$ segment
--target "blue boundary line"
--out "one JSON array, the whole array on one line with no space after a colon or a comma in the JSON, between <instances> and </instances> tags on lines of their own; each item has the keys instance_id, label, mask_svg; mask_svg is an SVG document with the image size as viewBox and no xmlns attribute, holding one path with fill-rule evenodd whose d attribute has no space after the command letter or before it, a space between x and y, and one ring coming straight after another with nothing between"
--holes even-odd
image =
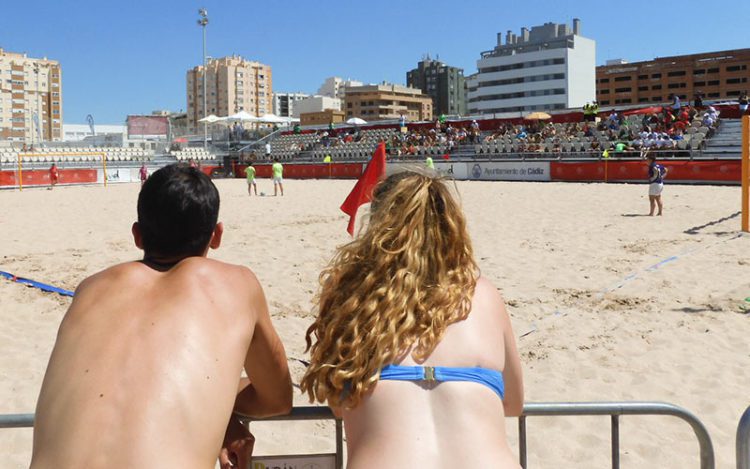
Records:
<instances>
[{"instance_id":1,"label":"blue boundary line","mask_svg":"<svg viewBox=\"0 0 750 469\"><path fill-rule=\"evenodd\" d=\"M14 275L4 271L0 271L0 276L12 281L36 288L46 292L56 293L65 296L73 297L75 292L50 285Z\"/></svg>"},{"instance_id":2,"label":"blue boundary line","mask_svg":"<svg viewBox=\"0 0 750 469\"><path fill-rule=\"evenodd\" d=\"M605 288L600 292L600 296L610 293L621 288L629 282L638 278L644 273L648 273L656 271L665 265L678 260L682 257L697 251L708 249L718 244L733 240L744 236L742 232L729 238L720 240L705 246L701 246L687 250L677 255L673 255L662 260L644 269L630 273L620 281L609 288Z\"/></svg>"}]
</instances>

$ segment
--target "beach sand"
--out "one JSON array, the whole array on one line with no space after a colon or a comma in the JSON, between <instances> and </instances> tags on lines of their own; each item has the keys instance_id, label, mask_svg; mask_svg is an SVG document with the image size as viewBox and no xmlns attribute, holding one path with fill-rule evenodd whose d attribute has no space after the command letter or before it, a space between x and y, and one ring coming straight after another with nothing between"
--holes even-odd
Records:
<instances>
[{"instance_id":1,"label":"beach sand","mask_svg":"<svg viewBox=\"0 0 750 469\"><path fill-rule=\"evenodd\" d=\"M668 185L664 191L665 217L645 217L648 207L646 185L477 182L458 182L481 272L500 289L508 304L524 365L527 401L665 401L687 408L704 422L713 440L718 467L734 467L734 438L738 419L750 401L750 316L739 313L745 297L750 297L750 236L738 237L740 188ZM346 217L338 209L354 181L285 181L286 197L248 197L243 180L217 180L222 198L221 219L225 225L224 245L210 256L253 268L265 288L273 318L291 358L304 358L304 333L312 318L311 300L317 288L317 276L337 245L347 242ZM0 269L72 290L85 277L112 264L140 258L129 233L135 217L138 184L103 187L59 187L54 190L0 191ZM70 300L0 279L0 413L32 413L57 329ZM528 455L530 467L610 467L609 417L566 417L528 419ZM621 422L621 468L665 467L699 468L698 444L688 425L671 417L622 417ZM256 454L333 451L334 445L332 422L253 423L257 439ZM27 468L31 447L31 429L0 429L0 468ZM517 447L516 418L506 422L514 451ZM303 369L297 361L290 362L295 382L299 382ZM272 193L271 181L259 180L259 190ZM297 394L294 405L308 405L305 397Z\"/></svg>"}]
</instances>

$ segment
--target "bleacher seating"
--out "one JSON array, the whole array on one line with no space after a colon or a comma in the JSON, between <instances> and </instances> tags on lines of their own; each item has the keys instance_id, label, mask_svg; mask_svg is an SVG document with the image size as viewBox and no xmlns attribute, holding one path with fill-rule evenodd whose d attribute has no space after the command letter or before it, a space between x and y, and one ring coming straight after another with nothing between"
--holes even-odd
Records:
<instances>
[{"instance_id":1,"label":"bleacher seating","mask_svg":"<svg viewBox=\"0 0 750 469\"><path fill-rule=\"evenodd\" d=\"M192 160L196 161L203 160L213 160L214 156L209 152L202 148L193 148L190 147L179 150L173 150L169 153L179 161L187 161Z\"/></svg>"},{"instance_id":2,"label":"bleacher seating","mask_svg":"<svg viewBox=\"0 0 750 469\"><path fill-rule=\"evenodd\" d=\"M107 162L128 161L151 161L154 155L153 151L136 148L102 147L42 147L37 149L25 151L12 148L0 148L0 163L13 163L18 161L19 154L23 163L82 162L92 162L101 160L100 154L104 154Z\"/></svg>"},{"instance_id":3,"label":"bleacher seating","mask_svg":"<svg viewBox=\"0 0 750 469\"><path fill-rule=\"evenodd\" d=\"M345 142L344 137L350 129L340 129L336 131L336 137L329 138L329 142L326 147L326 140L322 131L318 133L290 134L279 136L271 142L271 157L283 160L291 160L303 154L309 159L316 160L322 160L326 155L338 160L347 159L361 160L369 158L372 154L376 145L381 141L388 141L396 132L396 128L374 129L360 130L360 136L358 140L352 136L352 141Z\"/></svg>"}]
</instances>

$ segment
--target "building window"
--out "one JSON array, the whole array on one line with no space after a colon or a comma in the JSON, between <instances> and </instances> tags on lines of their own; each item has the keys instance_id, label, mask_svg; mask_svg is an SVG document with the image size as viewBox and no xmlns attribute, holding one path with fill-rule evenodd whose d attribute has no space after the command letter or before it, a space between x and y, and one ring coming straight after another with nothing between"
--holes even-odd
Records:
<instances>
[{"instance_id":1,"label":"building window","mask_svg":"<svg viewBox=\"0 0 750 469\"><path fill-rule=\"evenodd\" d=\"M602 105L609 105L610 103L610 101L606 100L602 101L599 103Z\"/></svg>"},{"instance_id":2,"label":"building window","mask_svg":"<svg viewBox=\"0 0 750 469\"><path fill-rule=\"evenodd\" d=\"M745 83L747 82L747 78L745 77L741 77L743 78L731 78L726 80L726 84L734 84Z\"/></svg>"},{"instance_id":3,"label":"building window","mask_svg":"<svg viewBox=\"0 0 750 469\"><path fill-rule=\"evenodd\" d=\"M625 87L627 88L616 88L615 91L617 93L622 93L631 92L633 88L629 87Z\"/></svg>"},{"instance_id":4,"label":"building window","mask_svg":"<svg viewBox=\"0 0 750 469\"><path fill-rule=\"evenodd\" d=\"M687 73L683 70L678 70L680 71L674 71L668 72L667 76L670 77L674 77L685 76L686 74Z\"/></svg>"},{"instance_id":5,"label":"building window","mask_svg":"<svg viewBox=\"0 0 750 469\"><path fill-rule=\"evenodd\" d=\"M661 100L661 96L654 96L650 99L652 99L652 102L660 102Z\"/></svg>"},{"instance_id":6,"label":"building window","mask_svg":"<svg viewBox=\"0 0 750 469\"><path fill-rule=\"evenodd\" d=\"M639 80L643 80L648 79L648 75L646 74L642 75L639 75L638 78Z\"/></svg>"},{"instance_id":7,"label":"building window","mask_svg":"<svg viewBox=\"0 0 750 469\"><path fill-rule=\"evenodd\" d=\"M738 71L745 70L747 69L747 65L743 64L744 65L727 66L726 69L727 72L734 72Z\"/></svg>"},{"instance_id":8,"label":"building window","mask_svg":"<svg viewBox=\"0 0 750 469\"><path fill-rule=\"evenodd\" d=\"M651 90L660 90L662 89L662 85L658 84L660 85L653 85L651 88Z\"/></svg>"},{"instance_id":9,"label":"building window","mask_svg":"<svg viewBox=\"0 0 750 469\"><path fill-rule=\"evenodd\" d=\"M712 80L707 82L708 86L719 86L720 82L719 80Z\"/></svg>"},{"instance_id":10,"label":"building window","mask_svg":"<svg viewBox=\"0 0 750 469\"><path fill-rule=\"evenodd\" d=\"M609 83L609 78L603 78L598 81L601 83Z\"/></svg>"},{"instance_id":11,"label":"building window","mask_svg":"<svg viewBox=\"0 0 750 469\"><path fill-rule=\"evenodd\" d=\"M708 96L710 98L716 98L720 97L720 93L716 92L711 92L713 93L708 93L707 97Z\"/></svg>"},{"instance_id":12,"label":"building window","mask_svg":"<svg viewBox=\"0 0 750 469\"><path fill-rule=\"evenodd\" d=\"M673 89L684 88L686 87L686 83L682 82L683 83L669 83L668 85L668 89Z\"/></svg>"},{"instance_id":13,"label":"building window","mask_svg":"<svg viewBox=\"0 0 750 469\"><path fill-rule=\"evenodd\" d=\"M613 81L618 82L631 81L632 77L630 76L623 76L619 77L615 77Z\"/></svg>"},{"instance_id":14,"label":"building window","mask_svg":"<svg viewBox=\"0 0 750 469\"><path fill-rule=\"evenodd\" d=\"M699 87L706 86L706 82L705 81L702 81L698 82L694 82L694 85L695 87Z\"/></svg>"},{"instance_id":15,"label":"building window","mask_svg":"<svg viewBox=\"0 0 750 469\"><path fill-rule=\"evenodd\" d=\"M651 75L651 78L654 79L658 79L662 77L662 74L660 73L655 73Z\"/></svg>"},{"instance_id":16,"label":"building window","mask_svg":"<svg viewBox=\"0 0 750 469\"><path fill-rule=\"evenodd\" d=\"M638 102L641 103L648 102L648 98L639 98Z\"/></svg>"}]
</instances>

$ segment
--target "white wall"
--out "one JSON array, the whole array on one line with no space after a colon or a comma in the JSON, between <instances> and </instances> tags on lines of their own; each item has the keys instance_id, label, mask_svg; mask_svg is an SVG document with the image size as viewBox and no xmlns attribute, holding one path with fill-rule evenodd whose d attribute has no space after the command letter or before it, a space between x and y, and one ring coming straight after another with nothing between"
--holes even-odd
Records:
<instances>
[{"instance_id":1,"label":"white wall","mask_svg":"<svg viewBox=\"0 0 750 469\"><path fill-rule=\"evenodd\" d=\"M320 112L328 109L341 110L341 100L324 96L312 96L294 103L293 117L298 118L303 113Z\"/></svg>"},{"instance_id":2,"label":"white wall","mask_svg":"<svg viewBox=\"0 0 750 469\"><path fill-rule=\"evenodd\" d=\"M585 103L594 101L596 98L596 73L595 69L596 63L596 41L579 36L574 36L574 49L569 50L567 65L567 74L569 86L568 93L568 99L566 107L571 108L577 108L582 107Z\"/></svg>"}]
</instances>

